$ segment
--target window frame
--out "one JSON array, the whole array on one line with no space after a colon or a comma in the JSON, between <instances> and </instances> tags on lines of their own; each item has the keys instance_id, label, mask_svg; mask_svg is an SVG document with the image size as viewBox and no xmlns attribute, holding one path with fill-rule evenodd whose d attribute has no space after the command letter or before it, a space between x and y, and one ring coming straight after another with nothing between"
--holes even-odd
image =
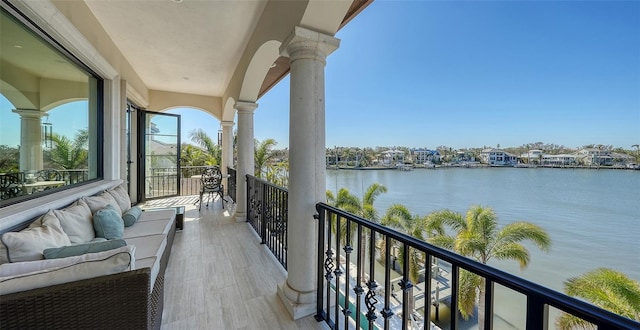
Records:
<instances>
[{"instance_id":1,"label":"window frame","mask_svg":"<svg viewBox=\"0 0 640 330\"><path fill-rule=\"evenodd\" d=\"M104 162L105 122L105 78L98 74L94 70L84 63L76 56L13 5L5 0L0 1L0 11L12 17L30 31L40 38L42 42L47 44L57 51L64 57L86 73L89 79L93 78L96 82L95 91L96 98L95 102L96 120L95 124L96 128L95 132L97 140L95 148L96 150L96 177L85 181L47 190L34 195L26 195L0 201L0 209L9 206L37 199L63 191L85 185L104 180L104 170L105 166Z\"/></svg>"}]
</instances>

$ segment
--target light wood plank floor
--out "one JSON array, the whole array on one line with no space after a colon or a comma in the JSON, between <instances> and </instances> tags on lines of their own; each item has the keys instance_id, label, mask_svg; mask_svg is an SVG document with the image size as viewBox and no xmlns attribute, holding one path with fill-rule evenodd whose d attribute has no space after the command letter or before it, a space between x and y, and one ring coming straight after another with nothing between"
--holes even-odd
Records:
<instances>
[{"instance_id":1,"label":"light wood plank floor","mask_svg":"<svg viewBox=\"0 0 640 330\"><path fill-rule=\"evenodd\" d=\"M324 323L319 323L311 316L296 321L292 320L276 293L277 285L285 281L286 273L265 246L259 244L258 237L247 223L236 223L232 216L234 204L226 204L223 212L220 200L199 211L193 204L197 198L180 198L149 202L147 207L180 205L186 205L185 224L184 230L176 233L171 256L166 273L165 282L165 304L162 325L163 329L329 329Z\"/></svg>"}]
</instances>

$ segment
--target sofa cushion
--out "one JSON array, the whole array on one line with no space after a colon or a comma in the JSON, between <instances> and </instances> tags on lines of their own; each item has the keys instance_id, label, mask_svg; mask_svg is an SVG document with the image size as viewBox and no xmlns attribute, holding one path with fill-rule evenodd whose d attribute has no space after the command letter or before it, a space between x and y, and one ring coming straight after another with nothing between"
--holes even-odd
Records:
<instances>
[{"instance_id":1,"label":"sofa cushion","mask_svg":"<svg viewBox=\"0 0 640 330\"><path fill-rule=\"evenodd\" d=\"M127 239L129 238L145 236L154 235L167 235L171 229L173 222L169 219L165 219L163 220L148 221L142 222L138 222L133 226L125 228L123 238Z\"/></svg>"},{"instance_id":2,"label":"sofa cushion","mask_svg":"<svg viewBox=\"0 0 640 330\"><path fill-rule=\"evenodd\" d=\"M138 220L138 222L152 221L168 219L174 220L176 212L174 208L164 208L162 209L149 209L143 210L142 214Z\"/></svg>"},{"instance_id":3,"label":"sofa cushion","mask_svg":"<svg viewBox=\"0 0 640 330\"><path fill-rule=\"evenodd\" d=\"M58 219L64 231L69 237L72 244L76 244L89 242L95 238L95 233L93 224L91 211L87 204L82 200L78 200L77 202L61 210L52 210Z\"/></svg>"},{"instance_id":4,"label":"sofa cushion","mask_svg":"<svg viewBox=\"0 0 640 330\"><path fill-rule=\"evenodd\" d=\"M145 236L126 239L128 245L134 245L137 247L136 254L136 269L139 269L147 267L151 268L151 288L152 288L160 271L160 264L161 258L166 248L167 241L166 239L166 235L152 235L148 236ZM134 227L139 225L138 222Z\"/></svg>"},{"instance_id":5,"label":"sofa cushion","mask_svg":"<svg viewBox=\"0 0 640 330\"><path fill-rule=\"evenodd\" d=\"M58 247L72 244L71 243L68 236L63 230L59 220L51 210L34 222L26 229L19 232L8 232L3 234L1 238L3 244L7 252L7 259L11 262L31 261L43 259L43 251L48 248Z\"/></svg>"},{"instance_id":6,"label":"sofa cushion","mask_svg":"<svg viewBox=\"0 0 640 330\"><path fill-rule=\"evenodd\" d=\"M124 227L124 223L115 205L108 205L95 213L93 217L93 223L96 235L96 237L102 237L108 239L119 239L123 238Z\"/></svg>"},{"instance_id":7,"label":"sofa cushion","mask_svg":"<svg viewBox=\"0 0 640 330\"><path fill-rule=\"evenodd\" d=\"M135 206L130 208L130 209L123 213L122 217L124 222L125 227L129 227L133 225L140 217L142 213L141 207Z\"/></svg>"},{"instance_id":8,"label":"sofa cushion","mask_svg":"<svg viewBox=\"0 0 640 330\"><path fill-rule=\"evenodd\" d=\"M67 258L46 260L33 262L0 265L0 293L7 294L54 285L76 281L135 269L135 246L126 246L121 248L97 253L92 253ZM97 300L100 293L96 292Z\"/></svg>"},{"instance_id":9,"label":"sofa cushion","mask_svg":"<svg viewBox=\"0 0 640 330\"><path fill-rule=\"evenodd\" d=\"M113 205L121 216L122 211L115 200L110 193L109 195L106 191L102 193L95 196L84 197L82 198L86 203L89 207L93 215L94 214L108 205Z\"/></svg>"},{"instance_id":10,"label":"sofa cushion","mask_svg":"<svg viewBox=\"0 0 640 330\"><path fill-rule=\"evenodd\" d=\"M159 261L166 247L166 235L151 235L147 236L129 238L125 239L128 246L132 245L136 246L136 260L152 257L157 257Z\"/></svg>"},{"instance_id":11,"label":"sofa cushion","mask_svg":"<svg viewBox=\"0 0 640 330\"><path fill-rule=\"evenodd\" d=\"M109 240L101 242L95 242L73 245L56 248L52 248L46 249L43 252L45 259L49 259L64 258L73 256L77 256L90 253L94 253L106 251L116 249L127 245L125 240L120 239L114 240Z\"/></svg>"},{"instance_id":12,"label":"sofa cushion","mask_svg":"<svg viewBox=\"0 0 640 330\"><path fill-rule=\"evenodd\" d=\"M120 209L123 214L131 208L131 201L128 193L124 187L122 186L124 185L120 185L116 187L108 190L107 191L114 199L117 203Z\"/></svg>"}]
</instances>

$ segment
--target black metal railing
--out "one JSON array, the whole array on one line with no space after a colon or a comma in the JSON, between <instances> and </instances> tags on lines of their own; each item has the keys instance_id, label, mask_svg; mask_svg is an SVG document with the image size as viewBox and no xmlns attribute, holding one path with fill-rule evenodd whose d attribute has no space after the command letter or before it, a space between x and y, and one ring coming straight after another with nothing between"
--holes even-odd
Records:
<instances>
[{"instance_id":1,"label":"black metal railing","mask_svg":"<svg viewBox=\"0 0 640 330\"><path fill-rule=\"evenodd\" d=\"M287 269L287 253L288 193L287 189L272 184L268 182L247 174L247 220L258 234L261 239L261 243L266 245L285 269Z\"/></svg>"},{"instance_id":2,"label":"black metal railing","mask_svg":"<svg viewBox=\"0 0 640 330\"><path fill-rule=\"evenodd\" d=\"M235 168L227 167L228 175L227 182L228 190L227 194L235 203L236 199L236 172Z\"/></svg>"},{"instance_id":3,"label":"black metal railing","mask_svg":"<svg viewBox=\"0 0 640 330\"><path fill-rule=\"evenodd\" d=\"M201 188L201 183L200 179L202 171L209 166L182 166L179 170L174 167L165 167L151 168L146 177L147 198L151 198L161 196L174 195L178 194L178 183L180 186L180 195L184 196L199 195Z\"/></svg>"},{"instance_id":4,"label":"black metal railing","mask_svg":"<svg viewBox=\"0 0 640 330\"><path fill-rule=\"evenodd\" d=\"M317 320L326 322L333 329L363 328L372 329L407 328L411 322L414 328L431 329L431 304L437 308L434 317L438 317L437 306L446 302L452 310L457 311L460 273L466 271L479 275L484 279L484 309L484 329L493 329L494 304L499 303L493 293L496 284L524 295L527 302L523 310L526 315L526 329L544 329L548 327L548 305L594 324L599 329L640 329L640 323L609 312L582 301L438 247L367 220L358 217L323 203L317 203L319 226L317 272ZM430 265L417 283L412 283L410 276L410 257ZM460 325L457 312L452 312L446 326L456 330ZM399 271L402 275L392 278L397 257L399 257ZM446 301L438 293L447 291ZM424 295L414 295L414 290L421 290ZM396 247L401 253L392 253ZM415 307L422 304L421 310ZM450 269L444 269L447 263Z\"/></svg>"}]
</instances>

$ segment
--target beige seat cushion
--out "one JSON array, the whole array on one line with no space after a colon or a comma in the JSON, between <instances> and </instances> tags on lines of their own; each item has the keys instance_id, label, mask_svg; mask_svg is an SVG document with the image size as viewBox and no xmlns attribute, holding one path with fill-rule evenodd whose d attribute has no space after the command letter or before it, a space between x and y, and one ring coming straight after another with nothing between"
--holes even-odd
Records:
<instances>
[{"instance_id":1,"label":"beige seat cushion","mask_svg":"<svg viewBox=\"0 0 640 330\"><path fill-rule=\"evenodd\" d=\"M136 223L148 221L152 221L168 219L175 220L175 209L171 208L165 209L145 209Z\"/></svg>"},{"instance_id":2,"label":"beige seat cushion","mask_svg":"<svg viewBox=\"0 0 640 330\"><path fill-rule=\"evenodd\" d=\"M174 222L169 219L165 219L163 220L148 221L142 222L137 222L133 225L129 227L124 227L124 234L123 238L126 239L136 237L146 236L153 235L167 235L169 232Z\"/></svg>"},{"instance_id":3,"label":"beige seat cushion","mask_svg":"<svg viewBox=\"0 0 640 330\"><path fill-rule=\"evenodd\" d=\"M146 236L125 239L128 245L136 245L136 269L139 269L147 267L151 268L151 284L150 286L152 289L160 270L160 262L162 255L165 250L167 242L166 241L166 235L152 235Z\"/></svg>"}]
</instances>

